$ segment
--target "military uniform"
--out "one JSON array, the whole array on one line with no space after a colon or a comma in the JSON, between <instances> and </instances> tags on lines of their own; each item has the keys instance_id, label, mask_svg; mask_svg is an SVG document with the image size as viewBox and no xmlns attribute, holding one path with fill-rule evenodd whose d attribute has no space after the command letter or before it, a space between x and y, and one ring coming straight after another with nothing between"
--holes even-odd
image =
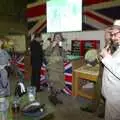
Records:
<instances>
[{"instance_id":1,"label":"military uniform","mask_svg":"<svg viewBox=\"0 0 120 120\"><path fill-rule=\"evenodd\" d=\"M62 52L63 54L63 49L59 47L59 45L54 46L56 47L49 46L49 48L48 46L49 50L45 52L50 55L47 57L48 63L47 68L48 66L48 70L49 80L50 82L54 82L53 83L56 88L63 88L64 86L64 65L63 60L63 56Z\"/></svg>"}]
</instances>

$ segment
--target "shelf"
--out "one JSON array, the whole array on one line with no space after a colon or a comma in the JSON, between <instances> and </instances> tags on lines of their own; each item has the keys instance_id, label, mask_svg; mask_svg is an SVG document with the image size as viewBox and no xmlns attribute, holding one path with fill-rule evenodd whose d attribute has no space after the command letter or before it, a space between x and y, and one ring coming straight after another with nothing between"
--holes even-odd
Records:
<instances>
[{"instance_id":1,"label":"shelf","mask_svg":"<svg viewBox=\"0 0 120 120\"><path fill-rule=\"evenodd\" d=\"M78 91L78 96L84 97L91 100L96 98L95 97L94 89L81 89L79 90Z\"/></svg>"}]
</instances>

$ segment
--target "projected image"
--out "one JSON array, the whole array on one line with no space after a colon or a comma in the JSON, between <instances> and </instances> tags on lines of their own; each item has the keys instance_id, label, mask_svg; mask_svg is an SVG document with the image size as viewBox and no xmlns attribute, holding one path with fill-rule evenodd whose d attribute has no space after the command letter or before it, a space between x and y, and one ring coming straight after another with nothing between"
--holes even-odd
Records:
<instances>
[{"instance_id":1,"label":"projected image","mask_svg":"<svg viewBox=\"0 0 120 120\"><path fill-rule=\"evenodd\" d=\"M51 0L47 2L47 32L55 32L72 31L81 31L82 29L82 0Z\"/></svg>"}]
</instances>

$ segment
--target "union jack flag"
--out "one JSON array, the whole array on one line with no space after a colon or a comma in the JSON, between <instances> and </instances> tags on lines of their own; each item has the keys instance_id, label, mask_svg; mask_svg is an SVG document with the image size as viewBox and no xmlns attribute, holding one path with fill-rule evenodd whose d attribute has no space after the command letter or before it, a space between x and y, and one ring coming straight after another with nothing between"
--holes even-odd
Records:
<instances>
[{"instance_id":1,"label":"union jack flag","mask_svg":"<svg viewBox=\"0 0 120 120\"><path fill-rule=\"evenodd\" d=\"M26 15L28 23L28 27L29 31L28 30L28 35L30 35L37 32L38 33L45 31L46 31L46 6L45 1L43 1L45 2L36 0L33 2L32 0L27 6L27 8Z\"/></svg>"},{"instance_id":2,"label":"union jack flag","mask_svg":"<svg viewBox=\"0 0 120 120\"><path fill-rule=\"evenodd\" d=\"M41 79L40 80L40 84L43 85L48 82L47 79L48 81L47 75L47 71L46 64L43 63L42 67L40 71Z\"/></svg>"},{"instance_id":3,"label":"union jack flag","mask_svg":"<svg viewBox=\"0 0 120 120\"><path fill-rule=\"evenodd\" d=\"M66 94L71 95L72 95L72 63L70 62L65 61L64 64L64 74L65 86L63 90Z\"/></svg>"},{"instance_id":4,"label":"union jack flag","mask_svg":"<svg viewBox=\"0 0 120 120\"><path fill-rule=\"evenodd\" d=\"M24 55L22 54L16 53L12 55L12 64L16 65L21 72L24 72Z\"/></svg>"},{"instance_id":5,"label":"union jack flag","mask_svg":"<svg viewBox=\"0 0 120 120\"><path fill-rule=\"evenodd\" d=\"M12 64L16 65L16 66L19 70L20 71L23 73L24 76L25 70L24 57L24 55L23 54L15 53L16 54L12 55L12 62L11 60ZM41 85L47 82L46 73L47 73L46 69L46 65L43 63L42 67L40 71L40 75L41 77L40 81Z\"/></svg>"},{"instance_id":6,"label":"union jack flag","mask_svg":"<svg viewBox=\"0 0 120 120\"><path fill-rule=\"evenodd\" d=\"M90 4L89 2L89 5L84 7L83 10L83 29L86 30L92 30L103 29L110 25L112 25L114 20L116 19L120 19L120 16L118 15L118 11L120 11L120 1L118 0L113 0L115 1L109 0L103 0L99 2L101 3L97 3L97 0L93 0L94 2L94 4ZM88 1L90 0L85 0Z\"/></svg>"},{"instance_id":7,"label":"union jack flag","mask_svg":"<svg viewBox=\"0 0 120 120\"><path fill-rule=\"evenodd\" d=\"M110 25L112 25L114 20L117 19L119 19L120 17L118 14L118 11L120 11L120 1L118 0L113 0L83 0L83 30L94 30L103 29ZM27 5L27 10L26 15L28 22L29 35L36 32L46 32L46 2L45 0L41 1L35 0L33 3L33 0Z\"/></svg>"}]
</instances>

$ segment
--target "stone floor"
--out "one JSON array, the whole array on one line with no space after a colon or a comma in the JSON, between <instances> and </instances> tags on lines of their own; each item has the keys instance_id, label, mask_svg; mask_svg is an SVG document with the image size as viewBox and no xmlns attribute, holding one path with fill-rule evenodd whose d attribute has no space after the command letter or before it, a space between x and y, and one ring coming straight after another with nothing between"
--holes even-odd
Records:
<instances>
[{"instance_id":1,"label":"stone floor","mask_svg":"<svg viewBox=\"0 0 120 120\"><path fill-rule=\"evenodd\" d=\"M52 105L55 111L55 119L53 120L104 120L99 118L98 118L96 114L95 114L84 112L80 110L80 106L85 104L87 100L83 100L85 99L79 97L79 98L74 97L63 94L61 96L60 94L60 99L62 99L63 103L62 105L58 105L56 106ZM51 104L48 99L48 91L46 90L37 94L37 99L41 99L39 100L44 101L45 104ZM12 92L12 95L15 87L15 85L17 81L13 79L10 80ZM26 86L27 85L30 85L30 81L25 81Z\"/></svg>"},{"instance_id":2,"label":"stone floor","mask_svg":"<svg viewBox=\"0 0 120 120\"><path fill-rule=\"evenodd\" d=\"M63 103L62 105L57 105L55 108L54 106L55 110L55 120L103 120L99 118L98 118L96 114L93 114L81 111L80 108L81 105L84 104L86 103L83 101L81 99L83 98L78 98L70 96L65 95L61 95L60 99L62 99ZM47 94L43 92L42 94L41 92L41 97L43 97L44 101L45 99L47 104L49 102L47 98ZM86 104L87 103L88 103L87 101Z\"/></svg>"}]
</instances>

